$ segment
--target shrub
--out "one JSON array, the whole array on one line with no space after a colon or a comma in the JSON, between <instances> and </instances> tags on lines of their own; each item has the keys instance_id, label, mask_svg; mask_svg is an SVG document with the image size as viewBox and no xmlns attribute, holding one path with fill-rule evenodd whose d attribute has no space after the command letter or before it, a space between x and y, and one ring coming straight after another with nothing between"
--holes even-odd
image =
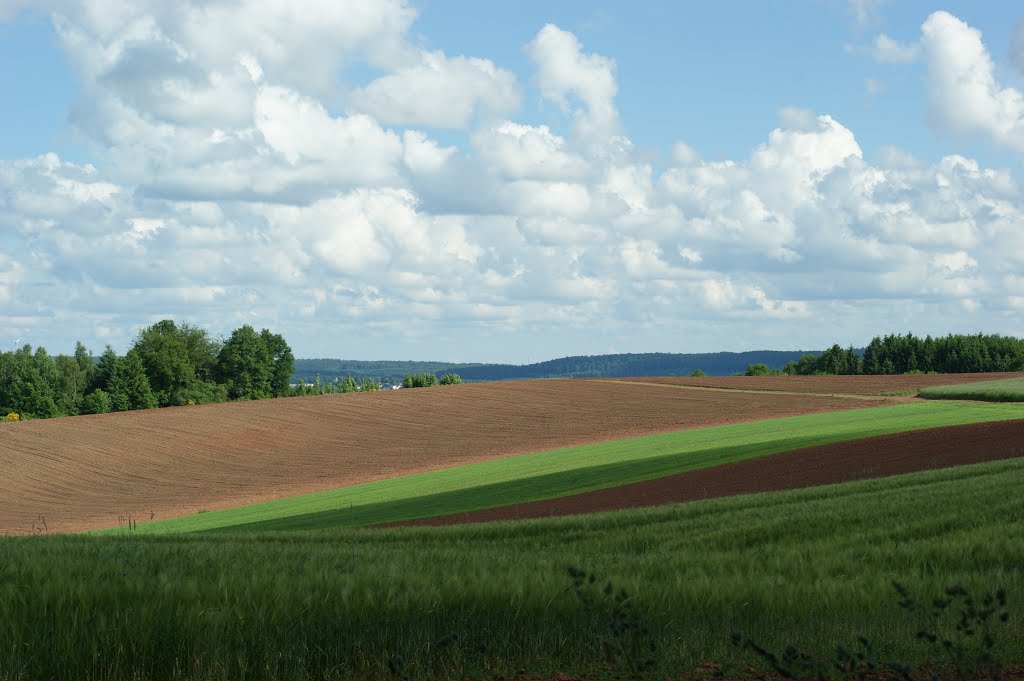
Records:
<instances>
[{"instance_id":1,"label":"shrub","mask_svg":"<svg viewBox=\"0 0 1024 681\"><path fill-rule=\"evenodd\" d=\"M707 375L702 370L698 368L693 371L693 372L689 374L689 377L704 377Z\"/></svg>"},{"instance_id":2,"label":"shrub","mask_svg":"<svg viewBox=\"0 0 1024 681\"><path fill-rule=\"evenodd\" d=\"M439 385L448 385L461 384L462 380L458 373L447 373L441 377L438 381Z\"/></svg>"},{"instance_id":3,"label":"shrub","mask_svg":"<svg viewBox=\"0 0 1024 681\"><path fill-rule=\"evenodd\" d=\"M81 413L86 414L96 414L109 413L112 408L112 402L109 394L101 389L97 389L85 396L82 403Z\"/></svg>"},{"instance_id":4,"label":"shrub","mask_svg":"<svg viewBox=\"0 0 1024 681\"><path fill-rule=\"evenodd\" d=\"M6 421L19 421L21 417L20 418L20 414L13 412L9 412L5 418Z\"/></svg>"},{"instance_id":5,"label":"shrub","mask_svg":"<svg viewBox=\"0 0 1024 681\"><path fill-rule=\"evenodd\" d=\"M766 364L760 363L749 364L745 374L747 376L775 376L782 375L785 373L780 370L776 370L769 368Z\"/></svg>"}]
</instances>

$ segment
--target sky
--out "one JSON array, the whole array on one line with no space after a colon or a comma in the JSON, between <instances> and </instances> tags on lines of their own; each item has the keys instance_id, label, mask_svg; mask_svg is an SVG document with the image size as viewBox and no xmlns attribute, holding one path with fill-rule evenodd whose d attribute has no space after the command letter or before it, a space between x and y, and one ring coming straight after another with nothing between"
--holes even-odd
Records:
<instances>
[{"instance_id":1,"label":"sky","mask_svg":"<svg viewBox=\"0 0 1024 681\"><path fill-rule=\"evenodd\" d=\"M925 3L914 0L797 0L756 2L384 0L0 0L0 350L29 344L68 354L78 340L98 354L107 344L124 353L140 328L168 318L201 326L217 338L246 323L282 334L298 357L524 363L564 356L625 352L700 352L864 346L875 334L989 333L1024 336L1024 9L1015 1Z\"/></svg>"}]
</instances>

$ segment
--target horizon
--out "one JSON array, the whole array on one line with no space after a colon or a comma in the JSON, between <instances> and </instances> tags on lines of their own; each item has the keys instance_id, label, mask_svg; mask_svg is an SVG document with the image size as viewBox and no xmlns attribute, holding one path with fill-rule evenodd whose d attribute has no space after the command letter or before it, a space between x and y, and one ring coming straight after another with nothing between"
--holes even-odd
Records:
<instances>
[{"instance_id":1,"label":"horizon","mask_svg":"<svg viewBox=\"0 0 1024 681\"><path fill-rule=\"evenodd\" d=\"M308 0L302 7L284 0L125 2L114 12L90 0L0 0L0 91L9 105L0 115L0 307L0 348L19 341L63 354L78 340L97 353L107 344L124 353L138 330L166 318L198 325L218 337L243 324L279 332L301 358L366 357L365 361L446 356L464 363L526 364L549 358L611 354L744 352L767 347L861 346L875 335L985 333L1024 337L1024 189L1024 9L1007 0L986 3L865 0L803 0L783 6L740 3L525 2L509 7L456 0Z\"/></svg>"}]
</instances>

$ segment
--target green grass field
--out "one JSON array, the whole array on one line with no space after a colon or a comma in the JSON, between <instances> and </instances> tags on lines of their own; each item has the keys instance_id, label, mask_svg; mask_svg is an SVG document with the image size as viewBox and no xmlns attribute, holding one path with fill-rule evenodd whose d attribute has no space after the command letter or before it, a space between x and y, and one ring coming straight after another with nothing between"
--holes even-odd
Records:
<instances>
[{"instance_id":1,"label":"green grass field","mask_svg":"<svg viewBox=\"0 0 1024 681\"><path fill-rule=\"evenodd\" d=\"M941 400L976 400L994 402L1024 402L1024 377L1003 380L978 382L959 385L939 386L922 389L919 393L919 397Z\"/></svg>"},{"instance_id":2,"label":"green grass field","mask_svg":"<svg viewBox=\"0 0 1024 681\"><path fill-rule=\"evenodd\" d=\"M941 659L942 650L914 638L919 629L930 626L927 610L909 613L898 607L893 579L927 602L955 583L978 595L1002 587L1009 593L1011 618L994 628L995 652L1004 662L1024 662L1024 534L1020 533L1022 459L847 484L580 517L444 528L360 529L278 533L225 533L178 535L42 536L0 539L0 679L281 679L491 678L517 671L625 674L635 663L653 662L652 678L681 677L703 662L718 661L741 673L752 660L729 645L730 633L740 631L777 651L787 644L822 657L865 634L880 660ZM599 576L580 588L592 605L585 610L566 571L571 565ZM629 595L625 605L602 595L607 580ZM953 632L953 616L942 619L942 632Z\"/></svg>"},{"instance_id":3,"label":"green grass field","mask_svg":"<svg viewBox=\"0 0 1024 681\"><path fill-rule=\"evenodd\" d=\"M449 514L549 498L645 480L804 447L903 431L974 422L1024 418L1024 407L1007 404L921 402L818 414L692 430L549 451L442 470L240 507L138 525L138 533L172 533L223 529L265 531L353 527Z\"/></svg>"}]
</instances>

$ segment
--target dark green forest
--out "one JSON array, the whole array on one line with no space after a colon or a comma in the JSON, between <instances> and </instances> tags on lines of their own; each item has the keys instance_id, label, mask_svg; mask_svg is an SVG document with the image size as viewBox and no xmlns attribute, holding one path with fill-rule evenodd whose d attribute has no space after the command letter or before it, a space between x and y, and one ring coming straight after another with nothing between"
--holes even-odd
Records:
<instances>
[{"instance_id":1,"label":"dark green forest","mask_svg":"<svg viewBox=\"0 0 1024 681\"><path fill-rule=\"evenodd\" d=\"M749 376L776 373L791 375L857 375L861 374L884 375L915 373L976 373L1024 371L1024 340L995 334L956 335L934 338L927 336L923 338L908 333L904 335L893 334L873 338L866 348L860 351L835 345L819 355L806 355L795 361L790 361L779 371L766 366L752 366L747 369Z\"/></svg>"},{"instance_id":2,"label":"dark green forest","mask_svg":"<svg viewBox=\"0 0 1024 681\"><path fill-rule=\"evenodd\" d=\"M259 332L247 324L235 329L227 339L214 340L205 330L195 326L164 320L139 331L128 352L121 357L109 345L98 359L79 342L73 355L50 356L42 346L33 351L30 344L11 352L0 353L0 416L17 414L18 419L45 418L216 402L270 398L289 394L294 359L291 349L282 337L265 329Z\"/></svg>"}]
</instances>

